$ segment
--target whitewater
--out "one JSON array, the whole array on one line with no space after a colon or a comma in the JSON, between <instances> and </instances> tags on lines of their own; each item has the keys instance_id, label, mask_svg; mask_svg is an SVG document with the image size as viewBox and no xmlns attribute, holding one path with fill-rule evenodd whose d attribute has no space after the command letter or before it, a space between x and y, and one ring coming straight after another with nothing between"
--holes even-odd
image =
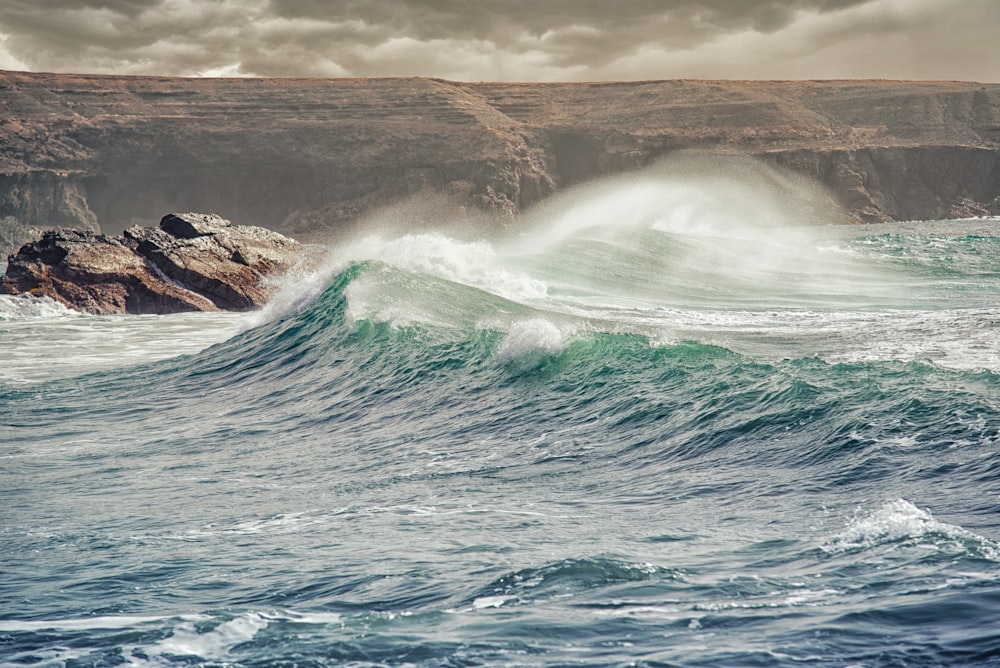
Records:
<instances>
[{"instance_id":1,"label":"whitewater","mask_svg":"<svg viewBox=\"0 0 1000 668\"><path fill-rule=\"evenodd\" d=\"M401 227L377 213L356 236L331 244L321 270L292 277L261 312L141 316L84 316L42 299L0 298L0 664L43 666L934 666L1000 665L1000 218L847 226L813 184L741 159L680 161L576 187L535 208L504 233L482 237L441 216Z\"/></svg>"}]
</instances>

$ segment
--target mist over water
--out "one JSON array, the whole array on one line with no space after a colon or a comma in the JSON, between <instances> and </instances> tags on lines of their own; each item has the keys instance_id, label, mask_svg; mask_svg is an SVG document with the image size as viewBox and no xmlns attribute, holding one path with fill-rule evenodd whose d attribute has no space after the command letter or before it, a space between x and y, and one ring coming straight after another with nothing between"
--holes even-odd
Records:
<instances>
[{"instance_id":1,"label":"mist over water","mask_svg":"<svg viewBox=\"0 0 1000 668\"><path fill-rule=\"evenodd\" d=\"M255 325L303 308L319 296L335 274L358 262L366 266L346 289L348 319L389 323L397 327L478 328L511 333L505 351L536 341L547 352L592 332L636 334L664 344L690 339L770 358L817 356L832 362L880 359L931 360L964 368L997 368L997 359L990 351L1000 340L992 327L956 325L947 308L985 308L982 318L990 318L991 300L977 286L965 294L966 303L956 304L957 284L939 293L912 271L920 265L877 250L889 238L868 233L889 228L849 226L829 195L813 182L748 159L694 154L679 157L638 172L603 179L563 192L529 212L510 235L470 240L422 223L422 231L359 235L334 247L325 270L306 280L299 278L254 321Z\"/></svg>"},{"instance_id":2,"label":"mist over water","mask_svg":"<svg viewBox=\"0 0 1000 668\"><path fill-rule=\"evenodd\" d=\"M665 307L776 307L808 304L895 298L889 270L831 246L822 226L844 221L837 207L815 184L750 161L701 156L670 161L641 172L594 184L555 199L536 214L529 231L507 249L513 257L535 258L566 293L592 292L590 296L619 304L630 299L641 305Z\"/></svg>"},{"instance_id":3,"label":"mist over water","mask_svg":"<svg viewBox=\"0 0 1000 668\"><path fill-rule=\"evenodd\" d=\"M83 316L42 300L0 299L0 665L687 666L896 666L995 665L1000 659L1000 502L996 459L1000 438L1000 220L935 221L862 227L843 225L826 194L800 179L742 159L687 156L643 171L579 186L530 211L509 234L475 238L446 215L393 231L402 208L371 219L366 231L332 245L322 270L294 277L260 313L130 317Z\"/></svg>"}]
</instances>

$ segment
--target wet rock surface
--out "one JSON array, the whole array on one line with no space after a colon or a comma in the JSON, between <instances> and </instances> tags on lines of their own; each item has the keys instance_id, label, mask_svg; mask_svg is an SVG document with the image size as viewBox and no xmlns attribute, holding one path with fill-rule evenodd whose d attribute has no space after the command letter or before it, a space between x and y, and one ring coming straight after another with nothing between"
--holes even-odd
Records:
<instances>
[{"instance_id":1,"label":"wet rock surface","mask_svg":"<svg viewBox=\"0 0 1000 668\"><path fill-rule=\"evenodd\" d=\"M300 243L264 228L236 225L214 214L183 213L166 215L157 228L134 226L113 237L86 231L66 229L45 232L41 238L27 244L9 258L7 271L0 285L0 293L46 296L76 310L97 314L125 313L136 314L159 314L190 311L246 311L262 306L273 292L273 279L309 262L312 253Z\"/></svg>"}]
</instances>

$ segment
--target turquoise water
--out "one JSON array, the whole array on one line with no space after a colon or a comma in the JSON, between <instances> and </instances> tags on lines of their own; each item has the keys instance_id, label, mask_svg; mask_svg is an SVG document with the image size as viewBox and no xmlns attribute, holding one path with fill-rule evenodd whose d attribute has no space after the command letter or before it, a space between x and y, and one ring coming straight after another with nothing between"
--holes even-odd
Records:
<instances>
[{"instance_id":1,"label":"turquoise water","mask_svg":"<svg viewBox=\"0 0 1000 668\"><path fill-rule=\"evenodd\" d=\"M112 318L73 314L48 303L6 298L0 307L0 662L6 665L487 666L927 666L1000 664L1000 333L1000 220L948 221L865 227L800 225L798 203L760 191L716 198L725 183L649 180L585 188L555 202L506 240L479 241L433 232L375 236L333 248L324 272L295 279L263 313Z\"/></svg>"}]
</instances>

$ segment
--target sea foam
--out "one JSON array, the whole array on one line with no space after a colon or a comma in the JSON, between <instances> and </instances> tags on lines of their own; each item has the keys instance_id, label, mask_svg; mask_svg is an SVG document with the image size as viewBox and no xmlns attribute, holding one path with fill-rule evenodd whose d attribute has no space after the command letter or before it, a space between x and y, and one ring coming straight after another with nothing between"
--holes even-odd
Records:
<instances>
[{"instance_id":1,"label":"sea foam","mask_svg":"<svg viewBox=\"0 0 1000 668\"><path fill-rule=\"evenodd\" d=\"M50 298L28 295L0 295L0 321L30 318L53 318L77 314L77 312L67 308L60 303Z\"/></svg>"},{"instance_id":2,"label":"sea foam","mask_svg":"<svg viewBox=\"0 0 1000 668\"><path fill-rule=\"evenodd\" d=\"M904 499L895 499L867 512L859 511L843 530L825 542L821 547L826 552L834 554L903 542L913 542L941 548L949 543L961 551L994 561L1000 560L1000 546L990 540L975 534L961 527L938 521L929 512Z\"/></svg>"}]
</instances>

